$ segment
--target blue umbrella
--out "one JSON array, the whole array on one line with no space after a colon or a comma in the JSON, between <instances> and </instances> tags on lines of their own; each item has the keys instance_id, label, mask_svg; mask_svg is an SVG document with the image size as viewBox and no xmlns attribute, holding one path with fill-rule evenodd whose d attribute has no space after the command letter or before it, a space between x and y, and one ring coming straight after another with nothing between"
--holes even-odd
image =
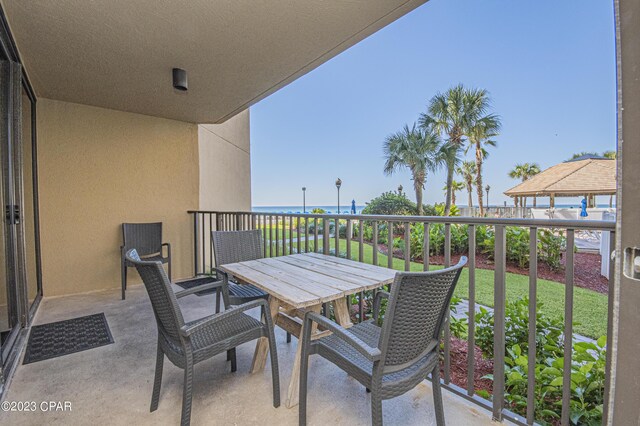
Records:
<instances>
[{"instance_id":1,"label":"blue umbrella","mask_svg":"<svg viewBox=\"0 0 640 426\"><path fill-rule=\"evenodd\" d=\"M351 214L356 214L356 204L355 200L352 200L351 210Z\"/></svg>"},{"instance_id":2,"label":"blue umbrella","mask_svg":"<svg viewBox=\"0 0 640 426\"><path fill-rule=\"evenodd\" d=\"M588 216L587 209L587 201L585 197L581 202L582 207L581 208L580 217L586 217Z\"/></svg>"}]
</instances>

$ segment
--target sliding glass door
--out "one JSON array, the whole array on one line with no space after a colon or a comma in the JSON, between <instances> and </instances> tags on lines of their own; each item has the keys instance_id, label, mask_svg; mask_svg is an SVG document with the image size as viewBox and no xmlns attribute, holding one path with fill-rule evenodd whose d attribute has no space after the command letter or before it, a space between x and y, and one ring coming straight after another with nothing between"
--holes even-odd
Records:
<instances>
[{"instance_id":1,"label":"sliding glass door","mask_svg":"<svg viewBox=\"0 0 640 426\"><path fill-rule=\"evenodd\" d=\"M35 130L35 99L26 81L20 64L5 58L0 59L0 164L2 173L0 175L0 199L4 214L0 232L0 356L2 376L6 376L10 370L7 366L14 361L18 354L18 347L42 294L40 274L37 208L37 164Z\"/></svg>"},{"instance_id":2,"label":"sliding glass door","mask_svg":"<svg viewBox=\"0 0 640 426\"><path fill-rule=\"evenodd\" d=\"M0 336L2 343L1 354L2 366L7 363L21 326L21 294L18 248L18 239L17 224L19 217L15 200L17 195L16 188L17 179L16 172L16 156L19 156L19 140L16 133L19 129L14 117L16 96L16 76L19 76L19 66L6 59L0 61L0 164L2 169L1 184L2 204L4 212L3 224L0 228L0 233L2 237L2 251L3 259L1 283L3 287L0 291L3 293L0 300L0 316Z\"/></svg>"}]
</instances>

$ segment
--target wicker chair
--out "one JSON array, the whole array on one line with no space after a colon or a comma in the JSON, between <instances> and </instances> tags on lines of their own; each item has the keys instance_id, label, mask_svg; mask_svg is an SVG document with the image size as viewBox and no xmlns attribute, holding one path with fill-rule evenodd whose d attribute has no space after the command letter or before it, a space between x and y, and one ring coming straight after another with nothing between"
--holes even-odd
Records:
<instances>
[{"instance_id":1,"label":"wicker chair","mask_svg":"<svg viewBox=\"0 0 640 426\"><path fill-rule=\"evenodd\" d=\"M372 425L382 425L382 400L392 398L406 393L431 374L437 425L445 425L439 374L439 340L448 311L452 295L462 269L467 260L464 256L457 265L443 270L418 273L398 273L391 287L391 293L378 292L374 301L374 319L354 325L347 330L317 313L309 312L305 315L300 371L299 424L306 425L307 377L309 355L317 354L332 362L366 387L371 393ZM311 326L313 322L333 332L330 336L311 341ZM383 297L389 299L383 325L377 326L380 304Z\"/></svg>"},{"instance_id":2,"label":"wicker chair","mask_svg":"<svg viewBox=\"0 0 640 426\"><path fill-rule=\"evenodd\" d=\"M122 299L125 300L125 295L127 283L127 268L135 266L126 260L125 255L129 250L135 248L139 256L147 260L159 261L164 264L168 264L168 272L169 280L171 280L171 247L169 243L162 243L162 223L122 223L123 239L123 244L120 248L121 252L121 273ZM163 247L167 247L167 256L163 256Z\"/></svg>"},{"instance_id":3,"label":"wicker chair","mask_svg":"<svg viewBox=\"0 0 640 426\"><path fill-rule=\"evenodd\" d=\"M264 257L261 230L248 230L246 231L211 231L211 238L214 254L215 264L218 266L227 264L259 259ZM229 300L229 305L236 305L259 299L268 299L268 294L253 285L235 283L231 277L223 271L216 269L218 278L228 280ZM220 290L217 290L216 305L216 312L220 312ZM235 350L231 350L228 355L228 359L235 365ZM291 342L291 334L287 333L287 342Z\"/></svg>"},{"instance_id":4,"label":"wicker chair","mask_svg":"<svg viewBox=\"0 0 640 426\"><path fill-rule=\"evenodd\" d=\"M135 266L143 281L150 299L155 316L158 330L158 338L155 376L150 411L155 411L158 407L164 360L165 355L177 367L184 369L184 383L181 422L182 426L190 424L193 377L193 365L250 341L263 337L268 338L272 370L273 402L274 407L279 407L280 400L278 362L272 321L269 315L264 315L268 310L268 302L262 299L229 308L222 313L217 313L185 324L177 299L204 290L220 287L226 302L228 298L228 291L224 281L219 281L175 293L160 261L141 260L135 249L131 249L125 255L128 262ZM260 307L263 311L263 322L243 313L247 310Z\"/></svg>"},{"instance_id":5,"label":"wicker chair","mask_svg":"<svg viewBox=\"0 0 640 426\"><path fill-rule=\"evenodd\" d=\"M263 258L263 246L260 230L250 230L248 231L212 231L211 236L215 262L217 266L239 262L253 260ZM268 299L268 294L253 285L247 284L238 284L233 281L233 277L229 277L229 304L236 305L259 299ZM219 280L228 274L218 269L216 269ZM216 304L216 312L220 311L220 297L217 297Z\"/></svg>"}]
</instances>

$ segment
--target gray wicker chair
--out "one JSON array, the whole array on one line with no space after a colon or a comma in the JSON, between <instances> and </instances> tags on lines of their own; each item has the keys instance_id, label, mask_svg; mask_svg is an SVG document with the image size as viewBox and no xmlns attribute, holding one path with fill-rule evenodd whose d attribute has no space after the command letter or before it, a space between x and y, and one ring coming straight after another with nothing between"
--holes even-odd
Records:
<instances>
[{"instance_id":1,"label":"gray wicker chair","mask_svg":"<svg viewBox=\"0 0 640 426\"><path fill-rule=\"evenodd\" d=\"M216 266L264 258L262 236L260 230L247 230L245 231L211 231L211 239L215 262ZM225 272L216 268L216 274L219 279L228 279L229 299L229 305L236 305L259 299L268 299L268 294L253 285L235 283L233 277L229 277ZM234 367L236 363L235 354L235 350L231 350L228 355L228 358ZM220 312L220 291L218 288L216 300L216 312ZM287 342L291 342L291 334L287 333Z\"/></svg>"},{"instance_id":2,"label":"gray wicker chair","mask_svg":"<svg viewBox=\"0 0 640 426\"><path fill-rule=\"evenodd\" d=\"M135 248L139 256L147 260L159 261L164 264L168 264L168 275L170 281L172 276L171 269L171 247L169 243L162 243L162 222L155 223L122 223L123 239L123 244L120 248L121 252L121 280L122 292L121 296L124 301L127 283L127 268L135 266L126 260L125 255L129 250ZM167 256L163 256L163 247L167 247Z\"/></svg>"},{"instance_id":3,"label":"gray wicker chair","mask_svg":"<svg viewBox=\"0 0 640 426\"><path fill-rule=\"evenodd\" d=\"M243 304L197 320L185 323L177 299L204 290L215 288L221 288L225 302L228 298L228 291L224 281L219 281L175 293L160 261L141 260L135 249L131 249L125 255L128 262L135 266L143 281L150 299L156 320L158 331L158 340L155 376L150 411L155 411L158 407L162 377L164 355L177 367L184 369L184 383L181 422L182 426L190 424L193 377L193 368L195 364L227 351L247 342L263 337L268 337L272 372L273 400L274 407L280 406L280 396L277 352L271 317L264 312L269 312L268 302L262 299ZM263 312L263 323L244 313L247 310L260 307Z\"/></svg>"},{"instance_id":4,"label":"gray wicker chair","mask_svg":"<svg viewBox=\"0 0 640 426\"><path fill-rule=\"evenodd\" d=\"M417 273L398 273L391 287L391 293L378 292L374 301L374 319L354 325L347 330L317 313L309 312L305 315L304 331L302 339L302 356L300 368L299 425L306 425L307 381L308 359L310 354L317 354L332 362L366 387L371 393L372 425L382 425L382 400L392 398L406 393L431 374L437 425L445 425L440 385L439 344L441 334L455 286L467 259L463 256L456 266L437 271ZM312 321L332 331L332 335L311 341L311 328ZM383 297L389 298L383 326L377 326L380 304Z\"/></svg>"},{"instance_id":5,"label":"gray wicker chair","mask_svg":"<svg viewBox=\"0 0 640 426\"><path fill-rule=\"evenodd\" d=\"M263 247L261 233L259 230L249 230L247 231L211 231L211 237L215 262L217 266L239 262L259 259L263 257ZM268 294L253 285L247 284L238 284L233 281L233 277L228 277L229 299L230 305L236 305L259 299L268 299ZM215 269L219 279L226 275L222 270ZM220 297L217 297L216 304L216 312L220 311Z\"/></svg>"}]
</instances>

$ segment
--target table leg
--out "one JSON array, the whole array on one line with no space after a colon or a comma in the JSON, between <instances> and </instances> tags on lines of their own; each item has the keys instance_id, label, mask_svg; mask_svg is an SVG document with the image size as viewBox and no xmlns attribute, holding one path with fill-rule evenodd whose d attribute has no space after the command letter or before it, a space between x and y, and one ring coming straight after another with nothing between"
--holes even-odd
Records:
<instances>
[{"instance_id":1,"label":"table leg","mask_svg":"<svg viewBox=\"0 0 640 426\"><path fill-rule=\"evenodd\" d=\"M301 328L295 357L292 372L285 404L287 408L292 408L298 404L299 388L299 382L300 366L302 346L301 341L304 331L304 322ZM307 308L311 311L318 313L321 311L322 304ZM316 331L317 324L313 322L312 333Z\"/></svg>"},{"instance_id":2,"label":"table leg","mask_svg":"<svg viewBox=\"0 0 640 426\"><path fill-rule=\"evenodd\" d=\"M261 337L257 342L251 369L251 373L262 371L266 364L269 347L269 343L267 337ZM279 312L280 304L279 300L269 295L269 314L271 317L274 328Z\"/></svg>"},{"instance_id":3,"label":"table leg","mask_svg":"<svg viewBox=\"0 0 640 426\"><path fill-rule=\"evenodd\" d=\"M353 324L350 317L346 298L342 297L333 301L334 310L335 318L336 322L345 328L350 328Z\"/></svg>"}]
</instances>

